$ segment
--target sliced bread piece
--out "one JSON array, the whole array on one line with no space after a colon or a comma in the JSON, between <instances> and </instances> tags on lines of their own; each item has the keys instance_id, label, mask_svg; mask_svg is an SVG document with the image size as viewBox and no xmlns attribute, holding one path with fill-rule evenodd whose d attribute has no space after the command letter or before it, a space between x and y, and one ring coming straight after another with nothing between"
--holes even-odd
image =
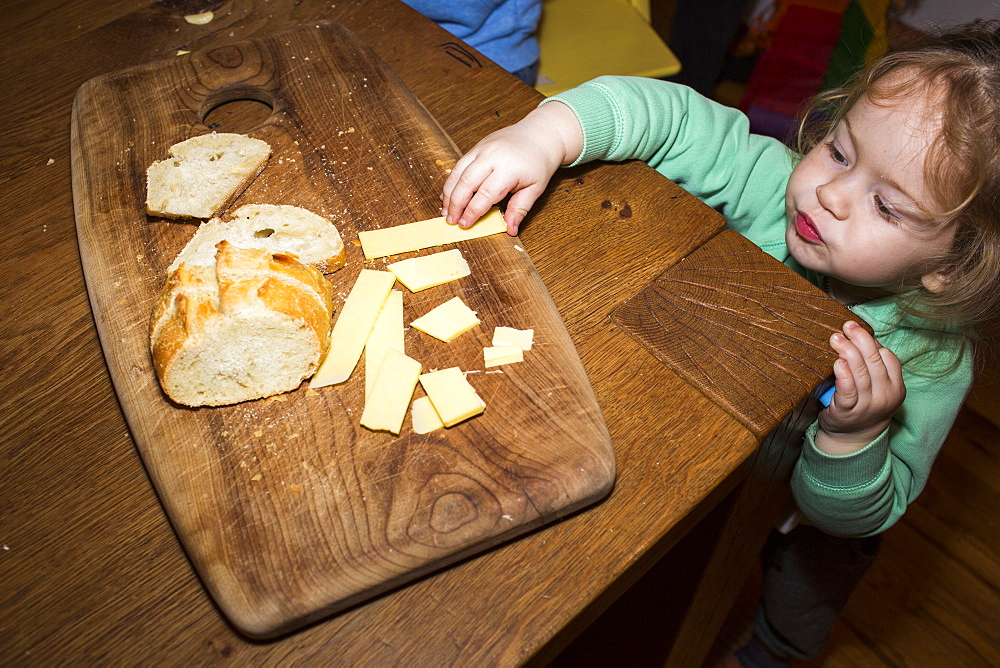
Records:
<instances>
[{"instance_id":1,"label":"sliced bread piece","mask_svg":"<svg viewBox=\"0 0 1000 668\"><path fill-rule=\"evenodd\" d=\"M154 312L149 333L153 363L164 392L175 402L190 406L215 406L231 404L292 391L315 372L328 347L333 311L332 286L315 267L303 264L289 254L262 249L244 249L222 240L210 265L181 264L170 272Z\"/></svg>"},{"instance_id":2,"label":"sliced bread piece","mask_svg":"<svg viewBox=\"0 0 1000 668\"><path fill-rule=\"evenodd\" d=\"M288 205L253 204L244 206L233 212L229 220L212 219L200 225L195 234L167 270L172 272L181 264L204 266L214 263L217 244L224 239L241 248L259 248L294 254L300 262L314 266L322 272L329 273L345 265L346 259L345 249L340 233L332 222L304 208Z\"/></svg>"},{"instance_id":3,"label":"sliced bread piece","mask_svg":"<svg viewBox=\"0 0 1000 668\"><path fill-rule=\"evenodd\" d=\"M148 214L173 218L209 218L222 212L263 169L271 153L271 147L264 141L239 134L214 132L207 135L197 136L171 146L168 159L155 162L147 168L147 189L146 210Z\"/></svg>"}]
</instances>

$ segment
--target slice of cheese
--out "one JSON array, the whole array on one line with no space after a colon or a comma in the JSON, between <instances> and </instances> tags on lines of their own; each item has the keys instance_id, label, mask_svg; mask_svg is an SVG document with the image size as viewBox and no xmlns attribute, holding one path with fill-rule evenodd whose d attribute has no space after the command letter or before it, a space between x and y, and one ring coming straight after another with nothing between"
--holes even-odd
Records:
<instances>
[{"instance_id":1,"label":"slice of cheese","mask_svg":"<svg viewBox=\"0 0 1000 668\"><path fill-rule=\"evenodd\" d=\"M369 335L395 281L395 275L389 272L362 269L341 310L332 332L329 349L322 363L310 382L310 387L321 387L347 381L357 364Z\"/></svg>"},{"instance_id":2,"label":"slice of cheese","mask_svg":"<svg viewBox=\"0 0 1000 668\"><path fill-rule=\"evenodd\" d=\"M483 348L484 354L484 364L486 368L494 367L523 361L523 356L524 350L518 346L496 346Z\"/></svg>"},{"instance_id":3,"label":"slice of cheese","mask_svg":"<svg viewBox=\"0 0 1000 668\"><path fill-rule=\"evenodd\" d=\"M492 346L517 346L525 350L530 350L533 342L533 329L520 330L508 327L499 326L495 328L492 340Z\"/></svg>"},{"instance_id":4,"label":"slice of cheese","mask_svg":"<svg viewBox=\"0 0 1000 668\"><path fill-rule=\"evenodd\" d=\"M411 322L411 326L445 342L449 342L464 332L481 323L476 316L476 312L471 309L457 296L439 305L424 315Z\"/></svg>"},{"instance_id":5,"label":"slice of cheese","mask_svg":"<svg viewBox=\"0 0 1000 668\"><path fill-rule=\"evenodd\" d=\"M449 427L483 412L487 406L466 379L464 374L458 366L420 375L419 380L430 401L445 427Z\"/></svg>"},{"instance_id":6,"label":"slice of cheese","mask_svg":"<svg viewBox=\"0 0 1000 668\"><path fill-rule=\"evenodd\" d=\"M365 345L365 397L369 396L381 363L386 351L390 348L405 353L404 340L403 297L402 291L392 289L380 311Z\"/></svg>"},{"instance_id":7,"label":"slice of cheese","mask_svg":"<svg viewBox=\"0 0 1000 668\"><path fill-rule=\"evenodd\" d=\"M470 228L462 228L457 225L448 224L444 217L440 217L392 227L360 232L358 237L367 260L373 259L501 233L506 232L506 225L499 209L493 208Z\"/></svg>"},{"instance_id":8,"label":"slice of cheese","mask_svg":"<svg viewBox=\"0 0 1000 668\"><path fill-rule=\"evenodd\" d=\"M418 434L425 434L445 427L433 406L428 396L423 396L413 400L411 411L411 415L413 427L413 431Z\"/></svg>"},{"instance_id":9,"label":"slice of cheese","mask_svg":"<svg viewBox=\"0 0 1000 668\"><path fill-rule=\"evenodd\" d=\"M458 248L429 255L411 258L389 264L386 268L396 275L397 279L413 293L470 275L470 268Z\"/></svg>"},{"instance_id":10,"label":"slice of cheese","mask_svg":"<svg viewBox=\"0 0 1000 668\"><path fill-rule=\"evenodd\" d=\"M360 423L369 429L389 431L398 436L422 369L421 363L390 347L385 353L370 394L367 396Z\"/></svg>"}]
</instances>

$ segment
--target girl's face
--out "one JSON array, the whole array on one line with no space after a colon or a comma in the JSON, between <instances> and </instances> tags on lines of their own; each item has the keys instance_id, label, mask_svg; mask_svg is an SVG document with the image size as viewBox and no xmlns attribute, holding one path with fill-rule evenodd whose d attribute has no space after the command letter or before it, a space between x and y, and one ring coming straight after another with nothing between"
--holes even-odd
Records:
<instances>
[{"instance_id":1,"label":"girl's face","mask_svg":"<svg viewBox=\"0 0 1000 668\"><path fill-rule=\"evenodd\" d=\"M937 272L939 259L953 244L954 227L931 227L928 212L942 209L932 198L924 179L926 151L939 129L939 122L931 112L933 100L926 96L912 95L876 105L862 97L833 129L825 142L812 149L793 170L786 191L787 230L786 239L790 252L801 265L853 285L897 292L924 286L935 292L943 285L943 275Z\"/></svg>"}]
</instances>

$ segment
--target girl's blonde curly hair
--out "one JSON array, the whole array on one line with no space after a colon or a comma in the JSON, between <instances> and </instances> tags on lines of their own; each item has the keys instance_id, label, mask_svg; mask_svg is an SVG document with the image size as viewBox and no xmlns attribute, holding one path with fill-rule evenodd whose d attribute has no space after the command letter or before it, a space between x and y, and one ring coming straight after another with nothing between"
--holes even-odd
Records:
<instances>
[{"instance_id":1,"label":"girl's blonde curly hair","mask_svg":"<svg viewBox=\"0 0 1000 668\"><path fill-rule=\"evenodd\" d=\"M859 74L848 86L819 95L809 106L798 132L798 148L803 154L821 142L858 100L864 98L876 104L912 94L934 93L941 102L941 132L928 151L925 177L936 201L950 204L947 211L935 212L935 225L955 225L955 243L940 263L948 279L941 292L919 291L906 309L929 319L946 320L970 335L995 336L1000 313L1000 21L974 23L952 32L926 38L897 51L889 51Z\"/></svg>"}]
</instances>

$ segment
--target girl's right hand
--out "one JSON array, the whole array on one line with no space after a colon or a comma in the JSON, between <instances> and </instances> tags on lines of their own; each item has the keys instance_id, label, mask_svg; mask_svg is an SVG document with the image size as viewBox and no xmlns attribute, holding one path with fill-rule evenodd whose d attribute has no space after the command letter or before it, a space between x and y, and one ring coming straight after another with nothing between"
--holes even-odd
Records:
<instances>
[{"instance_id":1,"label":"girl's right hand","mask_svg":"<svg viewBox=\"0 0 1000 668\"><path fill-rule=\"evenodd\" d=\"M505 196L511 194L504 216L508 234L516 235L521 222L559 167L576 159L582 150L583 138L579 122L571 109L562 103L553 102L538 107L517 123L488 135L456 163L444 186L442 196L442 213L450 223L468 228Z\"/></svg>"}]
</instances>

